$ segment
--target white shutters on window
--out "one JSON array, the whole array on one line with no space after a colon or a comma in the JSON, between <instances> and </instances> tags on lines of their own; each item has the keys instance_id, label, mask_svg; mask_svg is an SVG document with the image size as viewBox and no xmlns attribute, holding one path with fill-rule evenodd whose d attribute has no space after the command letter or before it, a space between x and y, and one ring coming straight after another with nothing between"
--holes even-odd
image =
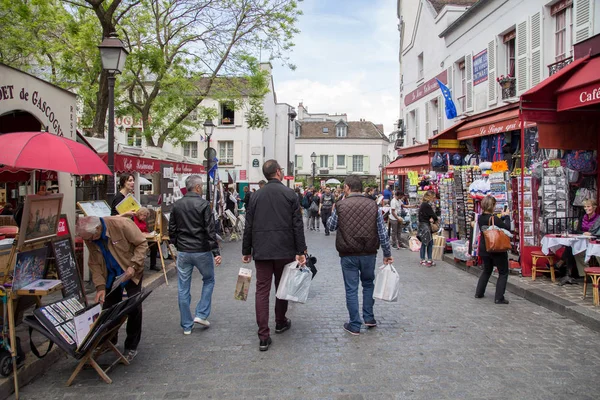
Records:
<instances>
[{"instance_id":1,"label":"white shutters on window","mask_svg":"<svg viewBox=\"0 0 600 400\"><path fill-rule=\"evenodd\" d=\"M497 73L497 56L496 58L497 39L495 38L488 43L487 53L488 59L488 105L493 105L497 103L497 94L498 82L496 81Z\"/></svg>"},{"instance_id":2,"label":"white shutters on window","mask_svg":"<svg viewBox=\"0 0 600 400\"><path fill-rule=\"evenodd\" d=\"M447 68L447 87L451 89L452 89L453 85L453 67L451 66Z\"/></svg>"},{"instance_id":3,"label":"white shutters on window","mask_svg":"<svg viewBox=\"0 0 600 400\"><path fill-rule=\"evenodd\" d=\"M438 96L437 101L437 129L438 133L442 131L443 130L442 121L443 121L442 114L443 113L442 109L446 109L443 100L443 96Z\"/></svg>"},{"instance_id":4,"label":"white shutters on window","mask_svg":"<svg viewBox=\"0 0 600 400\"><path fill-rule=\"evenodd\" d=\"M330 169L334 169L334 155L328 155L328 168Z\"/></svg>"},{"instance_id":5,"label":"white shutters on window","mask_svg":"<svg viewBox=\"0 0 600 400\"><path fill-rule=\"evenodd\" d=\"M346 156L346 168L348 173L353 172L353 157L351 156Z\"/></svg>"},{"instance_id":6,"label":"white shutters on window","mask_svg":"<svg viewBox=\"0 0 600 400\"><path fill-rule=\"evenodd\" d=\"M517 25L516 34L516 75L517 95L519 95L528 89L529 85L528 62L527 63L528 54L527 21L523 21Z\"/></svg>"},{"instance_id":7,"label":"white shutters on window","mask_svg":"<svg viewBox=\"0 0 600 400\"><path fill-rule=\"evenodd\" d=\"M362 157L363 161L363 171L366 175L367 174L370 172L369 156L364 156Z\"/></svg>"},{"instance_id":8,"label":"white shutters on window","mask_svg":"<svg viewBox=\"0 0 600 400\"><path fill-rule=\"evenodd\" d=\"M415 140L419 141L418 140L420 139L419 132L419 124L420 126L419 119L419 110L417 107L414 111L415 119Z\"/></svg>"},{"instance_id":9,"label":"white shutters on window","mask_svg":"<svg viewBox=\"0 0 600 400\"><path fill-rule=\"evenodd\" d=\"M430 135L430 122L429 115L430 103L429 101L425 103L425 138L428 138Z\"/></svg>"},{"instance_id":10,"label":"white shutters on window","mask_svg":"<svg viewBox=\"0 0 600 400\"><path fill-rule=\"evenodd\" d=\"M242 165L242 141L234 141L233 144L233 164L236 165Z\"/></svg>"},{"instance_id":11,"label":"white shutters on window","mask_svg":"<svg viewBox=\"0 0 600 400\"><path fill-rule=\"evenodd\" d=\"M301 170L303 167L303 156L301 155L296 155L296 169Z\"/></svg>"},{"instance_id":12,"label":"white shutters on window","mask_svg":"<svg viewBox=\"0 0 600 400\"><path fill-rule=\"evenodd\" d=\"M542 12L534 13L530 18L530 31L531 63L530 82L532 87L536 85L542 81L544 77L544 66L542 50L543 46L542 45Z\"/></svg>"},{"instance_id":13,"label":"white shutters on window","mask_svg":"<svg viewBox=\"0 0 600 400\"><path fill-rule=\"evenodd\" d=\"M574 0L574 21L573 44L583 41L591 36L593 29L594 2L598 0Z\"/></svg>"},{"instance_id":14,"label":"white shutters on window","mask_svg":"<svg viewBox=\"0 0 600 400\"><path fill-rule=\"evenodd\" d=\"M471 112L474 110L473 91L473 73L472 58L472 54L467 54L465 57L466 82L465 105L466 112Z\"/></svg>"}]
</instances>

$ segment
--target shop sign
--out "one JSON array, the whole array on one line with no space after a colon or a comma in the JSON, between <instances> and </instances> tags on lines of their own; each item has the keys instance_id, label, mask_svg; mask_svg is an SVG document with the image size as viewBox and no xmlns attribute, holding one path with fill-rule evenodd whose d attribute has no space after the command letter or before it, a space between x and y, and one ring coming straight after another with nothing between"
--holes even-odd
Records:
<instances>
[{"instance_id":1,"label":"shop sign","mask_svg":"<svg viewBox=\"0 0 600 400\"><path fill-rule=\"evenodd\" d=\"M590 86L583 88L579 90L572 91L559 94L558 99L558 111L563 110L575 108L581 106L585 106L593 104L600 103L600 86L594 87Z\"/></svg>"},{"instance_id":2,"label":"shop sign","mask_svg":"<svg viewBox=\"0 0 600 400\"><path fill-rule=\"evenodd\" d=\"M430 142L430 148L435 149L458 149L462 147L464 148L465 144L455 139L435 139Z\"/></svg>"},{"instance_id":3,"label":"shop sign","mask_svg":"<svg viewBox=\"0 0 600 400\"><path fill-rule=\"evenodd\" d=\"M257 159L253 159L252 163L252 167L259 167L259 160Z\"/></svg>"},{"instance_id":4,"label":"shop sign","mask_svg":"<svg viewBox=\"0 0 600 400\"><path fill-rule=\"evenodd\" d=\"M473 85L476 85L485 81L488 79L488 60L487 49L482 51L473 57Z\"/></svg>"},{"instance_id":5,"label":"shop sign","mask_svg":"<svg viewBox=\"0 0 600 400\"><path fill-rule=\"evenodd\" d=\"M294 176L284 176L284 180L294 180Z\"/></svg>"},{"instance_id":6,"label":"shop sign","mask_svg":"<svg viewBox=\"0 0 600 400\"><path fill-rule=\"evenodd\" d=\"M422 166L418 167L405 167L388 170L388 174L393 175L406 175L411 172L415 172L424 174L427 173L427 169Z\"/></svg>"},{"instance_id":7,"label":"shop sign","mask_svg":"<svg viewBox=\"0 0 600 400\"><path fill-rule=\"evenodd\" d=\"M135 171L143 173L149 173L154 172L159 168L155 165L155 161L152 161L140 158L135 158L123 157L122 161L124 170L127 171Z\"/></svg>"},{"instance_id":8,"label":"shop sign","mask_svg":"<svg viewBox=\"0 0 600 400\"><path fill-rule=\"evenodd\" d=\"M141 118L135 119L133 117L129 116L126 116L122 117L116 117L115 120L115 127L132 128L130 127L142 128L143 126L142 120ZM152 122L152 118L149 115L148 120L149 124L150 123Z\"/></svg>"},{"instance_id":9,"label":"shop sign","mask_svg":"<svg viewBox=\"0 0 600 400\"><path fill-rule=\"evenodd\" d=\"M197 165L182 163L175 163L174 166L174 173L181 174L189 174L200 173L204 170L202 166L201 165Z\"/></svg>"},{"instance_id":10,"label":"shop sign","mask_svg":"<svg viewBox=\"0 0 600 400\"><path fill-rule=\"evenodd\" d=\"M439 86L436 79L439 79L442 83L447 84L447 69L442 72L435 77L429 80L422 85L405 96L405 105L407 106L413 103L427 95L439 89Z\"/></svg>"},{"instance_id":11,"label":"shop sign","mask_svg":"<svg viewBox=\"0 0 600 400\"><path fill-rule=\"evenodd\" d=\"M57 233L57 237L66 236L70 234L68 227L67 219L66 216L61 216L59 220Z\"/></svg>"},{"instance_id":12,"label":"shop sign","mask_svg":"<svg viewBox=\"0 0 600 400\"><path fill-rule=\"evenodd\" d=\"M240 180L247 180L247 170L241 170L239 171L240 175Z\"/></svg>"}]
</instances>

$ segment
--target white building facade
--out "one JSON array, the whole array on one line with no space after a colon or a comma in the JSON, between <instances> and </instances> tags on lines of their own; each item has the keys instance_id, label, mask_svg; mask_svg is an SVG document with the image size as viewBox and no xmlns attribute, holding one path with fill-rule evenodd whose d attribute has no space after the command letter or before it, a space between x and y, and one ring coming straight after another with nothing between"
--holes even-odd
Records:
<instances>
[{"instance_id":1,"label":"white building facade","mask_svg":"<svg viewBox=\"0 0 600 400\"><path fill-rule=\"evenodd\" d=\"M348 121L346 114L332 115L324 113L310 114L301 103L298 107L298 117L295 127L295 163L296 175L306 179L308 184L312 186L313 164L311 157L312 153L316 156L314 168L315 182L318 186L320 181L335 178L341 181L348 175L359 175L361 179L379 182L381 174L380 168L389 163L389 140L383 132L383 126L365 120L353 121Z\"/></svg>"},{"instance_id":2,"label":"white building facade","mask_svg":"<svg viewBox=\"0 0 600 400\"><path fill-rule=\"evenodd\" d=\"M463 118L517 102L521 94L536 85L573 60L573 45L600 32L600 0L484 0L474 1L450 0L442 1L420 0L413 3L398 1L400 16L415 15L414 30L405 33L401 55L401 114L406 130L405 146L426 142L431 137L449 127ZM459 117L452 120L445 119L444 101L435 79L437 77L451 89ZM402 6L417 7L403 14Z\"/></svg>"}]
</instances>

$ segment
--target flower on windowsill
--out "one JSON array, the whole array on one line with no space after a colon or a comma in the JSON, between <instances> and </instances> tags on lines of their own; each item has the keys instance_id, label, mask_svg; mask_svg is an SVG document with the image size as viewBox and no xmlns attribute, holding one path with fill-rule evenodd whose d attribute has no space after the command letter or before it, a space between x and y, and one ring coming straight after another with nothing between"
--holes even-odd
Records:
<instances>
[{"instance_id":1,"label":"flower on windowsill","mask_svg":"<svg viewBox=\"0 0 600 400\"><path fill-rule=\"evenodd\" d=\"M222 123L224 124L228 124L231 123L231 119L227 117L226 117L222 119Z\"/></svg>"},{"instance_id":2,"label":"flower on windowsill","mask_svg":"<svg viewBox=\"0 0 600 400\"><path fill-rule=\"evenodd\" d=\"M513 80L517 79L509 74L507 75L500 75L500 76L496 78L497 82L502 85L503 84L505 83L515 81Z\"/></svg>"}]
</instances>

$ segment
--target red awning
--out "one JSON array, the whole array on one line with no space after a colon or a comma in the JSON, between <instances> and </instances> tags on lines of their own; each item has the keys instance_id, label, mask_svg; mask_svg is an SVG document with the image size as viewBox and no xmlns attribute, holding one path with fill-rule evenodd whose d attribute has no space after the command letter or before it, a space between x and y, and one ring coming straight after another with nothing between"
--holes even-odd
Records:
<instances>
[{"instance_id":1,"label":"red awning","mask_svg":"<svg viewBox=\"0 0 600 400\"><path fill-rule=\"evenodd\" d=\"M174 173L189 174L199 174L205 172L204 167L201 165L163 160L152 159L148 158L133 156L118 154L114 154L114 171L118 173L127 172L136 172L146 174L161 172L161 164L171 164L174 168ZM108 159L108 153L103 153L100 156L106 163Z\"/></svg>"},{"instance_id":2,"label":"red awning","mask_svg":"<svg viewBox=\"0 0 600 400\"><path fill-rule=\"evenodd\" d=\"M32 170L28 169L6 167L2 167L0 170L0 182L25 182L30 180ZM43 181L49 180L54 181L58 180L56 171L36 171L36 180Z\"/></svg>"},{"instance_id":3,"label":"red awning","mask_svg":"<svg viewBox=\"0 0 600 400\"><path fill-rule=\"evenodd\" d=\"M457 138L457 132L458 128L462 126L466 121L462 120L457 122L456 124L446 129L432 137L428 139L430 152L450 150L449 151L461 149L461 144Z\"/></svg>"},{"instance_id":4,"label":"red awning","mask_svg":"<svg viewBox=\"0 0 600 400\"><path fill-rule=\"evenodd\" d=\"M419 172L428 171L430 167L429 155L425 154L426 155L409 156L401 158L395 161L390 164L385 168L388 175L405 175L409 172Z\"/></svg>"},{"instance_id":5,"label":"red awning","mask_svg":"<svg viewBox=\"0 0 600 400\"><path fill-rule=\"evenodd\" d=\"M415 155L421 153L427 153L428 149L428 144L421 144L417 145L414 145L409 147L405 147L398 149L398 155L404 155L406 156L411 155Z\"/></svg>"},{"instance_id":6,"label":"red awning","mask_svg":"<svg viewBox=\"0 0 600 400\"><path fill-rule=\"evenodd\" d=\"M548 122L557 122L570 116L566 115L561 116L557 114L557 92L566 82L574 74L590 60L589 55L573 62L541 82L520 96L520 104L521 112L525 121Z\"/></svg>"},{"instance_id":7,"label":"red awning","mask_svg":"<svg viewBox=\"0 0 600 400\"><path fill-rule=\"evenodd\" d=\"M463 140L490 135L518 130L521 128L519 117L519 110L516 108L507 111L481 118L472 120L461 127L457 130L457 140Z\"/></svg>"},{"instance_id":8,"label":"red awning","mask_svg":"<svg viewBox=\"0 0 600 400\"><path fill-rule=\"evenodd\" d=\"M590 60L575 71L572 75L557 91L557 111L564 111L596 104L600 104L600 57Z\"/></svg>"}]
</instances>

